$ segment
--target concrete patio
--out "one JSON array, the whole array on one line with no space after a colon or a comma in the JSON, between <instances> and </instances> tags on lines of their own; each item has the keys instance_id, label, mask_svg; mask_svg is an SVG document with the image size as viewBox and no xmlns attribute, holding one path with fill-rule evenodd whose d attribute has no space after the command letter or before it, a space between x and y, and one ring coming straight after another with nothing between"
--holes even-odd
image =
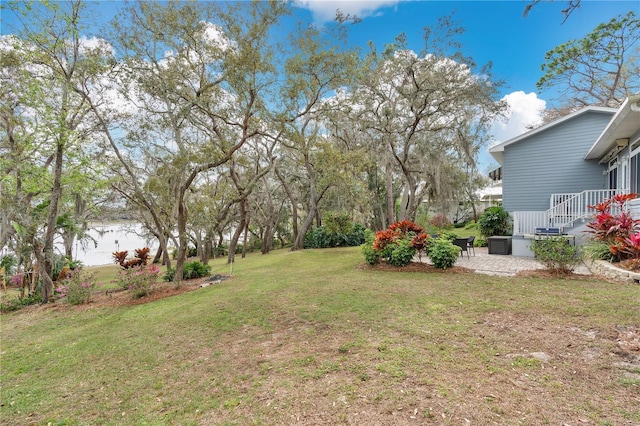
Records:
<instances>
[{"instance_id":1,"label":"concrete patio","mask_svg":"<svg viewBox=\"0 0 640 426\"><path fill-rule=\"evenodd\" d=\"M479 247L475 249L475 257L472 250L469 259L464 253L464 257L460 257L455 265L475 270L476 272L490 275L509 276L514 276L520 271L536 269L544 269L543 265L531 257L527 257L508 255L502 255L488 254L488 247ZM583 263L574 269L574 273L591 275L591 271Z\"/></svg>"}]
</instances>

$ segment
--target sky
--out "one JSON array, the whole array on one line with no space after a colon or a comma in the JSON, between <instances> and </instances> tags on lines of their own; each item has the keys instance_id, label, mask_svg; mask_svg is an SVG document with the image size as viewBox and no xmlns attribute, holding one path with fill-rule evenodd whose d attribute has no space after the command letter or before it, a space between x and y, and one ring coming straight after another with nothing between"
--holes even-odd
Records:
<instances>
[{"instance_id":1,"label":"sky","mask_svg":"<svg viewBox=\"0 0 640 426\"><path fill-rule=\"evenodd\" d=\"M640 0L582 0L581 4L566 21L561 11L567 6L568 0L544 1L539 3L524 17L524 10L529 0L486 1L482 0L450 1L358 0L299 0L294 10L295 18L321 26L332 20L337 9L363 19L360 23L350 27L349 44L366 49L371 41L381 50L400 33L406 33L409 48L417 52L423 50L423 27L435 24L438 18L455 12L455 21L467 30L459 39L464 54L471 57L480 66L492 62L494 76L504 82L500 94L511 105L505 121L497 121L492 128L493 143L503 142L526 131L526 126L538 122L543 110L558 103L557 94L554 90L537 91L536 83L542 75L541 67L546 52L570 40L583 38L597 26L632 10L640 16ZM124 3L120 1L91 1L92 6L98 9L103 20L108 21ZM480 154L480 171L487 171L499 165L489 154L486 147ZM6 34L13 32L15 21L2 9L0 32Z\"/></svg>"}]
</instances>

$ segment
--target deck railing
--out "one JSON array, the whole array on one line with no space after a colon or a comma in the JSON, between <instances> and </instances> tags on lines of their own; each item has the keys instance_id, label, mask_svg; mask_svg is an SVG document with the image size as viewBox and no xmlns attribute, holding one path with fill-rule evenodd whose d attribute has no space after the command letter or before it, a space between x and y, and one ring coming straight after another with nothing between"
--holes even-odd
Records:
<instances>
[{"instance_id":1,"label":"deck railing","mask_svg":"<svg viewBox=\"0 0 640 426\"><path fill-rule=\"evenodd\" d=\"M596 205L617 194L629 192L624 189L610 189L606 190L589 190L577 193L552 194L550 201L550 208L546 211L522 211L513 213L514 225L513 235L532 234L535 232L535 228L544 227L564 228L573 226L577 221L591 218L595 212L587 206Z\"/></svg>"}]
</instances>

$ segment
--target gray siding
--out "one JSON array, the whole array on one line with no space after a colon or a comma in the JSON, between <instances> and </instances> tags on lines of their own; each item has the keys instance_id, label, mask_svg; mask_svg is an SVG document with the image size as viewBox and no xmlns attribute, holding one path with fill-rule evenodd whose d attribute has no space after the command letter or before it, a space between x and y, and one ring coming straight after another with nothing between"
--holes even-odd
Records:
<instances>
[{"instance_id":1,"label":"gray siding","mask_svg":"<svg viewBox=\"0 0 640 426\"><path fill-rule=\"evenodd\" d=\"M613 114L589 111L532 136L521 140L505 147L503 161L503 207L509 211L541 211L549 208L550 195L554 193L570 193L593 189L607 189L607 180L603 173L604 168L594 160L583 160L585 155L609 122Z\"/></svg>"}]
</instances>

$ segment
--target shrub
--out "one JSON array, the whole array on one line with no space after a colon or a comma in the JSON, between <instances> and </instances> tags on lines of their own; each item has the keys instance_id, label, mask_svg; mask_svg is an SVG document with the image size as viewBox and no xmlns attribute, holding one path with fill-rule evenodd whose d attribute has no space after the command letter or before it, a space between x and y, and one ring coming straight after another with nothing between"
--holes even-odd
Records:
<instances>
[{"instance_id":1,"label":"shrub","mask_svg":"<svg viewBox=\"0 0 640 426\"><path fill-rule=\"evenodd\" d=\"M466 230L478 229L478 225L475 221L471 221L465 225L464 228Z\"/></svg>"},{"instance_id":2,"label":"shrub","mask_svg":"<svg viewBox=\"0 0 640 426\"><path fill-rule=\"evenodd\" d=\"M193 279L202 277L210 275L211 267L212 266L204 264L199 261L194 261L190 262L185 262L183 269L183 280ZM163 277L163 281L170 282L174 280L175 274L175 268L168 268L167 271Z\"/></svg>"},{"instance_id":3,"label":"shrub","mask_svg":"<svg viewBox=\"0 0 640 426\"><path fill-rule=\"evenodd\" d=\"M508 235L510 231L509 213L502 207L498 206L493 206L485 210L478 220L478 228L481 234L487 237L496 236Z\"/></svg>"},{"instance_id":4,"label":"shrub","mask_svg":"<svg viewBox=\"0 0 640 426\"><path fill-rule=\"evenodd\" d=\"M429 223L434 227L438 229L449 229L453 227L451 223L448 219L445 214L439 213L441 214L437 214L430 218Z\"/></svg>"},{"instance_id":5,"label":"shrub","mask_svg":"<svg viewBox=\"0 0 640 426\"><path fill-rule=\"evenodd\" d=\"M148 262L150 249L148 246L143 248L134 250L135 258L127 260L128 251L121 251L112 253L115 263L118 263L123 269L127 269L136 267L141 266L146 266Z\"/></svg>"},{"instance_id":6,"label":"shrub","mask_svg":"<svg viewBox=\"0 0 640 426\"><path fill-rule=\"evenodd\" d=\"M640 238L635 237L640 229L640 220L634 219L626 208L626 203L631 200L636 198L638 194L620 194L612 197L597 205L588 207L596 211L595 217L593 221L587 224L590 233L594 239L608 245L613 261L617 261L640 258Z\"/></svg>"},{"instance_id":7,"label":"shrub","mask_svg":"<svg viewBox=\"0 0 640 426\"><path fill-rule=\"evenodd\" d=\"M133 298L139 298L148 295L157 283L159 274L159 269L157 265L153 265L146 267L141 265L121 270L115 281L114 281L120 288L131 291Z\"/></svg>"},{"instance_id":8,"label":"shrub","mask_svg":"<svg viewBox=\"0 0 640 426\"><path fill-rule=\"evenodd\" d=\"M407 239L401 240L394 246L390 256L387 260L390 265L400 267L408 265L416 254L416 248L412 245L411 241Z\"/></svg>"},{"instance_id":9,"label":"shrub","mask_svg":"<svg viewBox=\"0 0 640 426\"><path fill-rule=\"evenodd\" d=\"M95 277L96 273L86 274L79 269L69 271L68 277L63 280L63 283L56 288L55 292L65 299L66 302L72 305L77 305L89 303L91 299L94 290L98 285L95 281Z\"/></svg>"},{"instance_id":10,"label":"shrub","mask_svg":"<svg viewBox=\"0 0 640 426\"><path fill-rule=\"evenodd\" d=\"M460 254L460 248L454 245L448 240L445 238L439 238L434 240L430 244L428 254L433 264L436 268L445 269L452 267L457 260Z\"/></svg>"},{"instance_id":11,"label":"shrub","mask_svg":"<svg viewBox=\"0 0 640 426\"><path fill-rule=\"evenodd\" d=\"M576 246L572 246L565 238L561 236L550 237L534 241L531 246L535 259L544 264L547 268L556 272L566 274L572 272L575 267L580 263L582 259Z\"/></svg>"},{"instance_id":12,"label":"shrub","mask_svg":"<svg viewBox=\"0 0 640 426\"><path fill-rule=\"evenodd\" d=\"M373 243L375 239L375 233L370 230L366 230L365 235L365 242L362 246L362 250L365 260L368 264L372 265L379 264L381 255L379 251L375 250L373 247Z\"/></svg>"},{"instance_id":13,"label":"shrub","mask_svg":"<svg viewBox=\"0 0 640 426\"><path fill-rule=\"evenodd\" d=\"M14 298L8 299L3 300L0 304L0 312L9 312L17 310L23 307L39 303L42 301L42 297L35 295L30 296L22 296Z\"/></svg>"},{"instance_id":14,"label":"shrub","mask_svg":"<svg viewBox=\"0 0 640 426\"><path fill-rule=\"evenodd\" d=\"M375 264L382 258L388 263L395 266L405 266L409 263L417 253L421 253L424 248L428 245L428 235L424 233L424 229L420 226L410 221L403 221L392 224L388 229L376 233L373 243L367 242L371 249L363 247L363 253L368 263Z\"/></svg>"},{"instance_id":15,"label":"shrub","mask_svg":"<svg viewBox=\"0 0 640 426\"><path fill-rule=\"evenodd\" d=\"M346 225L343 218L339 220L336 219L330 220L325 219L328 225L315 228L310 231L305 235L304 247L307 248L348 247L362 245L365 241L365 228L360 224L349 222Z\"/></svg>"},{"instance_id":16,"label":"shrub","mask_svg":"<svg viewBox=\"0 0 640 426\"><path fill-rule=\"evenodd\" d=\"M487 247L488 245L488 241L486 237L481 235L476 237L474 241L474 247Z\"/></svg>"},{"instance_id":17,"label":"shrub","mask_svg":"<svg viewBox=\"0 0 640 426\"><path fill-rule=\"evenodd\" d=\"M583 252L584 256L594 260L604 260L610 262L616 261L616 257L612 254L610 250L610 245L606 242L593 238L588 240L582 247Z\"/></svg>"}]
</instances>

